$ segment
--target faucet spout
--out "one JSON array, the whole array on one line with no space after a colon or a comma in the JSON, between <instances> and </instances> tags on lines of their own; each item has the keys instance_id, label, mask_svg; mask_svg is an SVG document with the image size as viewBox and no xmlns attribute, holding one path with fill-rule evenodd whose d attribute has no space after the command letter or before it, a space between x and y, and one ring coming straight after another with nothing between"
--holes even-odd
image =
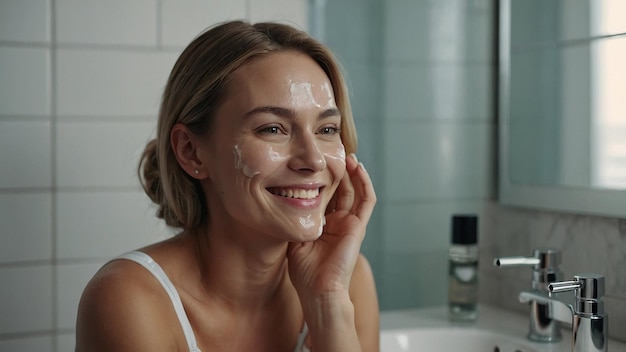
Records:
<instances>
[{"instance_id":1,"label":"faucet spout","mask_svg":"<svg viewBox=\"0 0 626 352\"><path fill-rule=\"evenodd\" d=\"M522 303L527 303L536 302L546 307L546 314L549 318L571 325L573 322L573 318L575 314L573 306L553 297L537 292L528 292L524 291L519 294L519 301Z\"/></svg>"},{"instance_id":2,"label":"faucet spout","mask_svg":"<svg viewBox=\"0 0 626 352\"><path fill-rule=\"evenodd\" d=\"M532 309L542 308L548 318L571 325L572 331L572 352L606 352L608 348L608 328L607 317L604 311L603 297L604 293L604 277L596 274L575 275L572 281L555 282L548 284L548 294L539 291L529 292L520 292L519 297L520 302L526 302L531 304ZM562 297L572 297L572 295L560 296L565 292L575 291L575 296L571 304L566 302ZM531 327L536 323L531 320Z\"/></svg>"}]
</instances>

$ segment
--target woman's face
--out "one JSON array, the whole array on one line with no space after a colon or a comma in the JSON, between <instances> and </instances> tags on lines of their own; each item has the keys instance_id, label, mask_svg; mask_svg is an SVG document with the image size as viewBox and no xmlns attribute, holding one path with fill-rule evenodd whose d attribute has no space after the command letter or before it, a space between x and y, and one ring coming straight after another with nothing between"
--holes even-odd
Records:
<instances>
[{"instance_id":1,"label":"woman's face","mask_svg":"<svg viewBox=\"0 0 626 352\"><path fill-rule=\"evenodd\" d=\"M332 86L325 72L308 56L297 52L286 51L271 54L254 60L241 67L231 75L224 102L217 111L214 124L206 144L207 152L205 161L209 172L209 209L212 221L219 221L213 214L225 212L228 218L249 228L285 241L311 241L321 236L326 208L345 172L345 150L340 137L341 117L336 105Z\"/></svg>"}]
</instances>

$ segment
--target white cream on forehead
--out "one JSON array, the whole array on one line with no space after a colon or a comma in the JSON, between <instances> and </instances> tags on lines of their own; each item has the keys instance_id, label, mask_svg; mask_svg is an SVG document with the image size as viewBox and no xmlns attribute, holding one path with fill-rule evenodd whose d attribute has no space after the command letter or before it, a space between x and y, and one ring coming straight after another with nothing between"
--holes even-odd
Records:
<instances>
[{"instance_id":1,"label":"white cream on forehead","mask_svg":"<svg viewBox=\"0 0 626 352\"><path fill-rule=\"evenodd\" d=\"M253 177L260 174L260 173L261 172L252 170L249 166L244 163L242 158L241 151L241 150L238 145L233 146L234 164L235 169L240 170L242 170L243 174L248 177Z\"/></svg>"},{"instance_id":2,"label":"white cream on forehead","mask_svg":"<svg viewBox=\"0 0 626 352\"><path fill-rule=\"evenodd\" d=\"M313 91L315 85L308 82L296 82L289 79L290 95L290 101L293 107L307 107L314 106L318 108L327 107L334 107L335 105L332 90L327 82L323 83L320 87L323 93L324 91L328 100L325 106L323 106L314 98Z\"/></svg>"}]
</instances>

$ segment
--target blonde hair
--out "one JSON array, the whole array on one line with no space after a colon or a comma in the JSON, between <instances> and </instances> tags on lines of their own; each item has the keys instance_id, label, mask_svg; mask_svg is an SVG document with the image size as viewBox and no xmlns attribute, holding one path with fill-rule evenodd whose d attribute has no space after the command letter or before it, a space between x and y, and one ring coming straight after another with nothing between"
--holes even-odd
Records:
<instances>
[{"instance_id":1,"label":"blonde hair","mask_svg":"<svg viewBox=\"0 0 626 352\"><path fill-rule=\"evenodd\" d=\"M171 72L165 88L159 114L156 138L148 143L141 157L138 172L142 186L150 198L158 207L157 216L165 220L168 226L194 230L207 220L209 215L202 188L197 180L191 177L179 166L171 145L170 134L172 127L179 123L186 125L194 134L204 135L211 130L214 113L225 97L226 86L229 75L253 58L284 50L294 50L310 56L326 73L333 87L336 103L342 117L341 137L347 153L357 152L357 138L347 90L340 66L328 48L302 31L284 24L270 22L251 24L241 21L233 21L223 23L209 29L194 39L181 54Z\"/></svg>"}]
</instances>

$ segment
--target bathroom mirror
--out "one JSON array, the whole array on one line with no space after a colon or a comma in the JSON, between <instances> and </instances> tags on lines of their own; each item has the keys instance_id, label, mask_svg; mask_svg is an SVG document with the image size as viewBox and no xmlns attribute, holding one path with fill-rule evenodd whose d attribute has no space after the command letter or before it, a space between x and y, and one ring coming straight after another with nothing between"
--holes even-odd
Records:
<instances>
[{"instance_id":1,"label":"bathroom mirror","mask_svg":"<svg viewBox=\"0 0 626 352\"><path fill-rule=\"evenodd\" d=\"M626 217L626 22L626 0L501 0L500 4L499 29L499 104L500 202L505 204L553 210L613 216Z\"/></svg>"}]
</instances>

